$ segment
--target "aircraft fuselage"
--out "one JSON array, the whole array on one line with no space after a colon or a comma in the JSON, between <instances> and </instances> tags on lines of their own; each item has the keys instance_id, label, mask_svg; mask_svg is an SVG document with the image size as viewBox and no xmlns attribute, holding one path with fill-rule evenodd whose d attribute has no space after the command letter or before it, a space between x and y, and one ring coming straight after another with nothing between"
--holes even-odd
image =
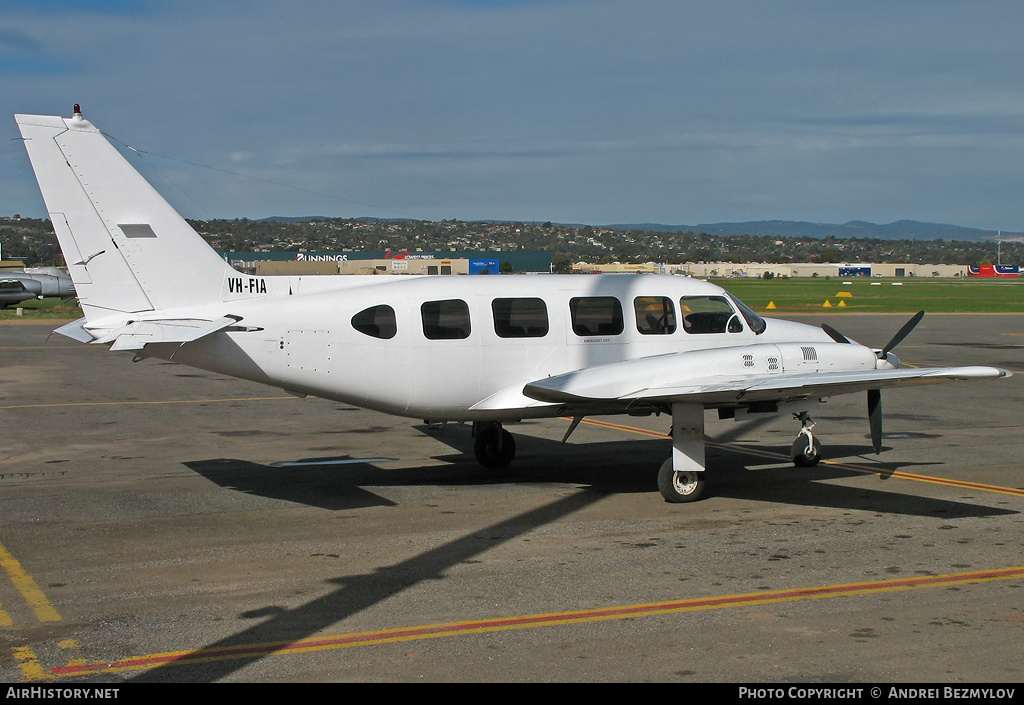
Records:
<instances>
[{"instance_id":1,"label":"aircraft fuselage","mask_svg":"<svg viewBox=\"0 0 1024 705\"><path fill-rule=\"evenodd\" d=\"M679 370L687 358L665 359L675 376L693 377L730 372L740 375L843 369L876 369L876 356L861 345L837 345L820 328L769 318L759 334L721 287L687 277L648 275L526 275L522 276L366 277L344 282L344 288L296 295L257 294L218 309L240 317L239 326L182 347L172 344L147 346L144 353L302 393L323 397L404 416L436 420L504 420L564 414L566 404L527 398L521 391L531 381L629 360L644 360L654 371L662 354L693 352L690 370ZM231 289L281 292L285 279L253 284L241 276ZM385 310L388 330L359 319L360 312ZM699 329L686 321L701 315L711 321ZM684 310L713 307L714 312Z\"/></svg>"}]
</instances>

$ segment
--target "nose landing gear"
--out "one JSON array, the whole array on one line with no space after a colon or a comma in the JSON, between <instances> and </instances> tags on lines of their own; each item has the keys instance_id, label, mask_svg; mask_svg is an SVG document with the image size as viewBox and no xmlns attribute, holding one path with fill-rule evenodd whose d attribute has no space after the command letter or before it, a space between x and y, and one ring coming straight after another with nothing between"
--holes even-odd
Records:
<instances>
[{"instance_id":1,"label":"nose landing gear","mask_svg":"<svg viewBox=\"0 0 1024 705\"><path fill-rule=\"evenodd\" d=\"M810 417L807 411L794 414L794 417L801 421L801 428L797 437L791 447L791 457L795 465L799 467L811 467L817 465L821 458L821 444L813 435L812 430L816 424Z\"/></svg>"}]
</instances>

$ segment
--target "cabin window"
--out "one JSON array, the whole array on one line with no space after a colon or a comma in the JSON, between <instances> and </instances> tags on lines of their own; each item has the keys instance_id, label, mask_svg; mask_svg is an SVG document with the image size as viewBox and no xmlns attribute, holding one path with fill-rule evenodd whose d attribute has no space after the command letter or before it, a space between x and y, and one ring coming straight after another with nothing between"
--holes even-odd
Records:
<instances>
[{"instance_id":1,"label":"cabin window","mask_svg":"<svg viewBox=\"0 0 1024 705\"><path fill-rule=\"evenodd\" d=\"M378 305L363 310L354 315L351 321L352 326L359 332L372 337L382 339L389 339L395 337L397 330L395 311L390 305Z\"/></svg>"},{"instance_id":2,"label":"cabin window","mask_svg":"<svg viewBox=\"0 0 1024 705\"><path fill-rule=\"evenodd\" d=\"M463 339L468 337L471 331L469 309L465 301L455 299L451 300L432 301L423 303L421 307L421 312L424 336L430 339L434 340L455 339Z\"/></svg>"},{"instance_id":3,"label":"cabin window","mask_svg":"<svg viewBox=\"0 0 1024 705\"><path fill-rule=\"evenodd\" d=\"M617 335L623 333L623 321L622 308L618 299L614 297L575 297L570 300L570 309L573 332L579 336L602 335Z\"/></svg>"},{"instance_id":4,"label":"cabin window","mask_svg":"<svg viewBox=\"0 0 1024 705\"><path fill-rule=\"evenodd\" d=\"M634 302L637 329L640 333L646 335L665 335L674 333L676 329L674 306L672 300L666 297L635 297Z\"/></svg>"},{"instance_id":5,"label":"cabin window","mask_svg":"<svg viewBox=\"0 0 1024 705\"><path fill-rule=\"evenodd\" d=\"M684 330L688 333L695 334L735 332L743 332L743 325L725 296L687 296L680 299L680 316Z\"/></svg>"},{"instance_id":6,"label":"cabin window","mask_svg":"<svg viewBox=\"0 0 1024 705\"><path fill-rule=\"evenodd\" d=\"M492 300L492 310L495 333L502 338L520 338L543 337L547 334L549 329L547 309L544 301L539 298L500 298Z\"/></svg>"}]
</instances>

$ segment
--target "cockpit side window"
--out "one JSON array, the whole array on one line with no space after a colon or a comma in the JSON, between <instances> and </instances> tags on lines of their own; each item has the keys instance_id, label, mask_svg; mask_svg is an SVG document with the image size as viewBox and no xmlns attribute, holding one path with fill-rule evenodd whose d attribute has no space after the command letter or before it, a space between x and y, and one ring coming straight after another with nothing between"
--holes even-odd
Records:
<instances>
[{"instance_id":1,"label":"cockpit side window","mask_svg":"<svg viewBox=\"0 0 1024 705\"><path fill-rule=\"evenodd\" d=\"M380 339L389 339L395 337L397 330L395 311L390 305L377 305L356 313L350 321L354 329L363 334Z\"/></svg>"},{"instance_id":2,"label":"cockpit side window","mask_svg":"<svg viewBox=\"0 0 1024 705\"><path fill-rule=\"evenodd\" d=\"M724 333L742 332L743 328L742 323L725 296L685 296L680 299L680 316L684 330L691 334Z\"/></svg>"},{"instance_id":3,"label":"cockpit side window","mask_svg":"<svg viewBox=\"0 0 1024 705\"><path fill-rule=\"evenodd\" d=\"M675 311L672 300L666 297L635 297L634 302L637 329L640 333L646 335L665 335L674 333L676 329Z\"/></svg>"},{"instance_id":4,"label":"cockpit side window","mask_svg":"<svg viewBox=\"0 0 1024 705\"><path fill-rule=\"evenodd\" d=\"M767 326L767 322L762 318L748 306L731 294L728 294L729 298L736 306L746 321L750 328L755 334L759 334L763 333Z\"/></svg>"}]
</instances>

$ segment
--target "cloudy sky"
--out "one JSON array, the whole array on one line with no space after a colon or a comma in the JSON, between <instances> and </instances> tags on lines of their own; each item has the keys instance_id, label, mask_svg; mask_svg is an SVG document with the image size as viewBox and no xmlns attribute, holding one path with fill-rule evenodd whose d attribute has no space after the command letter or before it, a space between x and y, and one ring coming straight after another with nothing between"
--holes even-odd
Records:
<instances>
[{"instance_id":1,"label":"cloudy sky","mask_svg":"<svg viewBox=\"0 0 1024 705\"><path fill-rule=\"evenodd\" d=\"M775 219L825 222L919 220L991 229L1024 231L1024 3L1013 1L555 0L102 0L0 0L0 126L0 215L45 215L13 117L13 113L69 114L75 102L99 129L146 154L132 161L185 216L203 219L303 215L528 220L600 224L649 222L679 224Z\"/></svg>"}]
</instances>

